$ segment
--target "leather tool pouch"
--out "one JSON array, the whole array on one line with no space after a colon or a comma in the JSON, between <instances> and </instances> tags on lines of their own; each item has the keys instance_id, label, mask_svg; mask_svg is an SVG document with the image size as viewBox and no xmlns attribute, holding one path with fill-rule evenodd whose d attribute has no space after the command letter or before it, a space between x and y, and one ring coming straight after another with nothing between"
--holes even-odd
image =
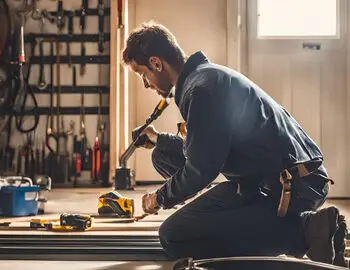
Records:
<instances>
[{"instance_id":1,"label":"leather tool pouch","mask_svg":"<svg viewBox=\"0 0 350 270\"><path fill-rule=\"evenodd\" d=\"M291 168L287 169L292 179L289 180L291 189L290 190L290 200L288 201L288 194L282 189L278 215L283 217L288 212L290 213L299 214L304 211L316 210L321 205L322 205L328 192L328 182L332 181L327 178L324 172L324 177L320 168L322 162L319 158L305 163L297 164Z\"/></svg>"}]
</instances>

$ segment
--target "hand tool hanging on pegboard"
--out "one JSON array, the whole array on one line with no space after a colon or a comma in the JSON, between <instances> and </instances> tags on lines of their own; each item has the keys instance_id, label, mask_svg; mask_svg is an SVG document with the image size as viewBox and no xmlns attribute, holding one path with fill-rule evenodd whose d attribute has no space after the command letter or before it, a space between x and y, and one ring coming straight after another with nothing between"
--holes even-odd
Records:
<instances>
[{"instance_id":1,"label":"hand tool hanging on pegboard","mask_svg":"<svg viewBox=\"0 0 350 270\"><path fill-rule=\"evenodd\" d=\"M29 80L31 69L31 60L29 60L27 74L25 79L23 67L25 63L24 40L24 15L22 12L20 15L21 19L20 36L20 42L18 60L18 75L19 81L18 86L19 86L16 92L16 97L14 102L13 111L15 117L17 130L23 133L27 133L31 132L36 129L37 125L38 125L40 116L38 110L38 104L35 96L32 89L29 84ZM26 128L24 127L25 113L30 113L34 118L34 122L32 126ZM30 58L34 55L36 43L34 40L31 46L31 54ZM31 107L27 102L29 96L32 101Z\"/></svg>"},{"instance_id":2,"label":"hand tool hanging on pegboard","mask_svg":"<svg viewBox=\"0 0 350 270\"><path fill-rule=\"evenodd\" d=\"M98 3L98 27L99 31L98 46L98 50L101 55L104 51L104 2L103 0L99 0Z\"/></svg>"},{"instance_id":3,"label":"hand tool hanging on pegboard","mask_svg":"<svg viewBox=\"0 0 350 270\"><path fill-rule=\"evenodd\" d=\"M83 34L85 33L86 25L86 11L88 8L88 0L82 0L80 22L79 26L81 30L81 34ZM86 54L86 51L85 44L83 41L81 44L81 56L83 56L83 58ZM81 64L80 69L80 76L82 76L84 75L86 71L86 67L85 64Z\"/></svg>"},{"instance_id":4,"label":"hand tool hanging on pegboard","mask_svg":"<svg viewBox=\"0 0 350 270\"><path fill-rule=\"evenodd\" d=\"M60 113L61 105L61 94L60 71L60 43L56 40L56 64L57 98L57 134L58 142L57 146L58 162L58 167L59 173L55 183L62 182L67 182L69 177L69 165L68 142L68 136L66 131L64 127L64 122L63 117Z\"/></svg>"},{"instance_id":5,"label":"hand tool hanging on pegboard","mask_svg":"<svg viewBox=\"0 0 350 270\"><path fill-rule=\"evenodd\" d=\"M101 185L107 187L112 186L109 182L109 145L106 141L105 135L106 127L106 121L102 121L102 116L100 112L100 108L102 107L102 93L103 92L99 91L99 111L98 126L98 130L100 137L100 167L99 178L101 182Z\"/></svg>"},{"instance_id":6,"label":"hand tool hanging on pegboard","mask_svg":"<svg viewBox=\"0 0 350 270\"><path fill-rule=\"evenodd\" d=\"M34 179L35 171L35 159L33 147L34 136L35 138L34 132L32 132L26 134L26 141L23 148L24 154L24 164L25 172L24 174L25 176L31 178L29 179Z\"/></svg>"},{"instance_id":7,"label":"hand tool hanging on pegboard","mask_svg":"<svg viewBox=\"0 0 350 270\"><path fill-rule=\"evenodd\" d=\"M46 89L48 85L46 82L45 78L44 61L44 41L42 38L39 42L39 54L40 58L39 73L38 81L37 85L38 89L42 90Z\"/></svg>"},{"instance_id":8,"label":"hand tool hanging on pegboard","mask_svg":"<svg viewBox=\"0 0 350 270\"><path fill-rule=\"evenodd\" d=\"M74 13L72 12L71 11L68 15L68 35L71 37L73 37L73 23ZM70 67L72 66L70 45L70 41L67 41L66 46L67 46L66 50L67 48L68 65Z\"/></svg>"},{"instance_id":9,"label":"hand tool hanging on pegboard","mask_svg":"<svg viewBox=\"0 0 350 270\"><path fill-rule=\"evenodd\" d=\"M44 174L41 170L42 167L41 162L41 158L40 151L41 141L37 138L35 138L35 175Z\"/></svg>"},{"instance_id":10,"label":"hand tool hanging on pegboard","mask_svg":"<svg viewBox=\"0 0 350 270\"><path fill-rule=\"evenodd\" d=\"M74 135L73 140L73 149L72 168L72 174L74 177L74 185L78 184L77 183L77 177L81 176L82 166L82 156L79 143L78 135ZM76 67L77 66L73 65L72 72L73 90L75 90L77 85L76 82L76 76L77 78L76 71ZM82 125L84 125L81 115L80 124L80 133L81 131ZM82 112L82 106L81 108L81 114Z\"/></svg>"},{"instance_id":11,"label":"hand tool hanging on pegboard","mask_svg":"<svg viewBox=\"0 0 350 270\"><path fill-rule=\"evenodd\" d=\"M86 132L85 111L85 93L83 89L81 96L80 119L80 128L79 132L80 137L79 140L75 137L75 143L77 151L81 156L81 170L91 170L92 164L92 150L89 142L87 136ZM76 75L75 66L73 66L74 77L76 80Z\"/></svg>"},{"instance_id":12,"label":"hand tool hanging on pegboard","mask_svg":"<svg viewBox=\"0 0 350 270\"><path fill-rule=\"evenodd\" d=\"M12 88L12 76L7 64L3 64L0 66L0 114L3 114L7 112L9 108L11 108L12 101L11 99L13 86ZM6 129L9 120L9 116L5 115L1 115L0 118L0 132L1 132Z\"/></svg>"},{"instance_id":13,"label":"hand tool hanging on pegboard","mask_svg":"<svg viewBox=\"0 0 350 270\"><path fill-rule=\"evenodd\" d=\"M94 184L98 183L101 178L100 179L101 165L101 155L102 151L100 142L102 138L104 131L105 127L105 123L102 120L101 112L102 100L102 94L100 90L99 92L99 97L98 116L97 125L95 141L93 148L92 155L92 171L91 169L92 180L93 184ZM100 140L100 136L101 134L101 138Z\"/></svg>"},{"instance_id":14,"label":"hand tool hanging on pegboard","mask_svg":"<svg viewBox=\"0 0 350 270\"><path fill-rule=\"evenodd\" d=\"M65 20L63 4L63 0L58 0L57 4L57 8L56 23L58 29L58 33L61 34L65 25Z\"/></svg>"},{"instance_id":15,"label":"hand tool hanging on pegboard","mask_svg":"<svg viewBox=\"0 0 350 270\"><path fill-rule=\"evenodd\" d=\"M0 132L6 129L9 118L6 114L12 110L15 94L18 88L18 60L20 37L20 22L19 17L14 9L10 8L6 1L0 1L0 77Z\"/></svg>"},{"instance_id":16,"label":"hand tool hanging on pegboard","mask_svg":"<svg viewBox=\"0 0 350 270\"><path fill-rule=\"evenodd\" d=\"M4 153L5 149L4 149L5 147L3 143L3 137L1 133L0 134L0 175L4 175L5 169L5 165L6 165L4 161L4 155L5 155Z\"/></svg>"},{"instance_id":17,"label":"hand tool hanging on pegboard","mask_svg":"<svg viewBox=\"0 0 350 270\"><path fill-rule=\"evenodd\" d=\"M9 172L14 170L14 168L13 163L14 165L15 150L12 146L11 148L11 142L12 124L12 117L10 117L7 126L7 138L6 145L4 151L3 161L4 165L4 170L5 172Z\"/></svg>"},{"instance_id":18,"label":"hand tool hanging on pegboard","mask_svg":"<svg viewBox=\"0 0 350 270\"><path fill-rule=\"evenodd\" d=\"M41 170L40 174L47 174L47 168L46 151L45 152L46 145L45 140L42 140L41 145L40 157L41 163Z\"/></svg>"},{"instance_id":19,"label":"hand tool hanging on pegboard","mask_svg":"<svg viewBox=\"0 0 350 270\"><path fill-rule=\"evenodd\" d=\"M47 118L46 126L45 145L49 151L48 157L44 159L45 161L45 171L54 181L55 179L54 174L57 161L58 138L57 137L54 126L54 64L53 61L50 65L50 112ZM53 59L54 55L54 42L50 42L50 55ZM45 147L43 147L42 151L42 156L45 155Z\"/></svg>"},{"instance_id":20,"label":"hand tool hanging on pegboard","mask_svg":"<svg viewBox=\"0 0 350 270\"><path fill-rule=\"evenodd\" d=\"M0 30L0 57L2 56L8 44L10 33L11 25L11 21L9 11L9 7L7 3L7 1L0 1L0 14L1 12L0 21L1 25Z\"/></svg>"},{"instance_id":21,"label":"hand tool hanging on pegboard","mask_svg":"<svg viewBox=\"0 0 350 270\"><path fill-rule=\"evenodd\" d=\"M75 160L74 145L75 127L75 123L72 119L69 123L69 128L67 132L68 140L69 144L70 142L72 146L72 151L68 152L69 156L69 174L68 181L71 182L74 180L75 180L76 174L75 170L76 170Z\"/></svg>"}]
</instances>

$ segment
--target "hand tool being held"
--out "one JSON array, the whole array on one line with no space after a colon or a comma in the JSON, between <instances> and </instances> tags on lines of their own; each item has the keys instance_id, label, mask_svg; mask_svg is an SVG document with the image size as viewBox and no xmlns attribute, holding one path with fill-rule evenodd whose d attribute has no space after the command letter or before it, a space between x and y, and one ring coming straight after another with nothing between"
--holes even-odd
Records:
<instances>
[{"instance_id":1,"label":"hand tool being held","mask_svg":"<svg viewBox=\"0 0 350 270\"><path fill-rule=\"evenodd\" d=\"M115 189L118 190L133 189L131 181L131 172L129 168L127 168L127 161L138 147L144 144L148 139L147 135L143 134L141 135L142 131L149 126L152 122L158 118L169 104L170 102L170 97L165 98L167 99L162 99L155 108L152 114L146 119L146 123L133 132L133 141L126 150L121 156L119 160L120 166L116 169L115 182Z\"/></svg>"}]
</instances>

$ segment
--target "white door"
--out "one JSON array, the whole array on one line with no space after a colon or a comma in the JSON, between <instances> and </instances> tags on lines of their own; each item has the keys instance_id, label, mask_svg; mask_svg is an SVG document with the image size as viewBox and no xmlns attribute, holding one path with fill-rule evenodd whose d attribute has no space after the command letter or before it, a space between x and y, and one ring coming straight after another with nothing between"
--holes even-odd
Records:
<instances>
[{"instance_id":1,"label":"white door","mask_svg":"<svg viewBox=\"0 0 350 270\"><path fill-rule=\"evenodd\" d=\"M248 24L247 75L287 109L304 128L320 147L325 157L325 165L331 177L337 183L331 188L330 197L350 197L350 181L347 181L347 140L346 136L347 124L347 80L346 76L347 62L347 0L248 0L247 13Z\"/></svg>"}]
</instances>

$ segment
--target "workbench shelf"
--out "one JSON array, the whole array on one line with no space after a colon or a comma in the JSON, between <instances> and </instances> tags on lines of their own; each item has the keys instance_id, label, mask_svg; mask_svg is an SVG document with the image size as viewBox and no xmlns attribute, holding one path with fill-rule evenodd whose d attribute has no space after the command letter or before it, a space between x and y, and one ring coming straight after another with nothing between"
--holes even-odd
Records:
<instances>
[{"instance_id":1,"label":"workbench shelf","mask_svg":"<svg viewBox=\"0 0 350 270\"><path fill-rule=\"evenodd\" d=\"M51 109L50 107L38 107L37 109L33 110L24 111L20 113L11 112L4 112L0 113L1 116L8 115L18 115L16 116L27 115L29 116L34 115L49 115L53 112L55 116L59 110L60 115L79 115L82 113L82 109L79 107L61 107L58 111L56 107L55 107ZM99 107L84 107L84 114L87 115L98 115L99 111ZM101 115L109 115L109 107L101 107L100 110Z\"/></svg>"},{"instance_id":2,"label":"workbench shelf","mask_svg":"<svg viewBox=\"0 0 350 270\"><path fill-rule=\"evenodd\" d=\"M69 85L64 85L66 86L61 86L60 93L63 94L100 94L98 93L105 94L109 94L110 89L109 86L84 86L80 85L73 88L73 86ZM39 94L50 94L51 88L50 90L50 85L46 86L48 87L44 89L40 89L35 85L30 85L30 86L34 93ZM58 87L54 87L53 92L56 93L58 92Z\"/></svg>"},{"instance_id":3,"label":"workbench shelf","mask_svg":"<svg viewBox=\"0 0 350 270\"><path fill-rule=\"evenodd\" d=\"M98 42L99 40L99 35L97 34L75 34L71 35L67 34L62 34L42 33L30 33L25 35L25 41L26 43L30 43L37 39L47 39L50 43L50 39L59 41L60 42L90 42ZM110 33L104 33L103 36L103 41L105 42L109 42L110 40Z\"/></svg>"},{"instance_id":4,"label":"workbench shelf","mask_svg":"<svg viewBox=\"0 0 350 270\"><path fill-rule=\"evenodd\" d=\"M72 57L64 56L60 56L60 63L63 64L69 64L67 63L76 64L109 64L110 62L110 56L108 55L90 55L86 56L70 56ZM43 63L46 64L55 64L56 62L56 56L53 57L49 56L43 56ZM41 62L41 57L39 56L32 56L31 58L32 64L40 64Z\"/></svg>"}]
</instances>

